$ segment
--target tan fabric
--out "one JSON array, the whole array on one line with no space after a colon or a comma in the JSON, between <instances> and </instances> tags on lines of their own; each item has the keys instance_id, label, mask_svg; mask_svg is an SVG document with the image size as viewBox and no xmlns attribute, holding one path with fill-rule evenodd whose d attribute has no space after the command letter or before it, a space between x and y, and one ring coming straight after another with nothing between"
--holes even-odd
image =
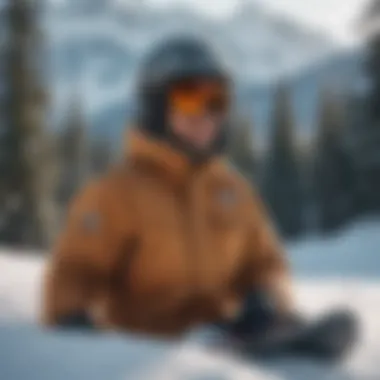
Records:
<instances>
[{"instance_id":1,"label":"tan fabric","mask_svg":"<svg viewBox=\"0 0 380 380\"><path fill-rule=\"evenodd\" d=\"M242 178L237 174L220 158L201 166L194 166L188 159L165 144L148 138L135 131L129 137L126 161L99 180L86 186L76 198L70 208L67 223L55 248L47 270L45 285L44 322L50 325L56 323L59 317L75 311L89 311L100 326L131 331L169 336L181 333L198 324L214 322L224 318L232 318L240 312L242 300L248 291L263 286L275 290L283 307L288 305L288 300L281 294L288 284L286 264L277 238L267 222L264 209L259 199Z\"/></svg>"}]
</instances>

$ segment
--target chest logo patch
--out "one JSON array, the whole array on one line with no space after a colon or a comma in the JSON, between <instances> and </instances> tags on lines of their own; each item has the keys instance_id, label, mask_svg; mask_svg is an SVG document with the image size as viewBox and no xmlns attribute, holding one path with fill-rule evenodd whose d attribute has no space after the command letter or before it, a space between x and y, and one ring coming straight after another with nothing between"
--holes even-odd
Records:
<instances>
[{"instance_id":1,"label":"chest logo patch","mask_svg":"<svg viewBox=\"0 0 380 380\"><path fill-rule=\"evenodd\" d=\"M234 189L225 187L226 188L223 188L219 189L217 196L218 202L224 207L230 208L236 205L238 201L238 198L236 193Z\"/></svg>"}]
</instances>

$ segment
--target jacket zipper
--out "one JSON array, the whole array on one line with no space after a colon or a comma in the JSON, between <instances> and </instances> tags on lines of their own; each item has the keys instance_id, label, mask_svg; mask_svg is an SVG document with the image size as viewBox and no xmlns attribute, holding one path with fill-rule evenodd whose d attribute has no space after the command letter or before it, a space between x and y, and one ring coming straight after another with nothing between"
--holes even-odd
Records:
<instances>
[{"instance_id":1,"label":"jacket zipper","mask_svg":"<svg viewBox=\"0 0 380 380\"><path fill-rule=\"evenodd\" d=\"M197 244L194 225L195 221L194 220L193 194L194 182L194 171L190 177L188 184L184 190L183 203L183 208L184 212L183 217L184 222L186 245L185 250L187 258L187 273L189 285L189 288L191 292L191 298L198 290L197 267L198 266L197 259L196 248L197 250Z\"/></svg>"}]
</instances>

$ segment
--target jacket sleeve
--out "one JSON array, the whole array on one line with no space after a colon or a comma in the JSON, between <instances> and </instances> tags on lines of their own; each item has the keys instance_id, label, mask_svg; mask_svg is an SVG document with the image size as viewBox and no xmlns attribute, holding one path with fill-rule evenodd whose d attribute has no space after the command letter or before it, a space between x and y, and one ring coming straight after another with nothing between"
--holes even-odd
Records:
<instances>
[{"instance_id":1,"label":"jacket sleeve","mask_svg":"<svg viewBox=\"0 0 380 380\"><path fill-rule=\"evenodd\" d=\"M259 196L253 191L248 199L250 204L247 208L247 217L246 258L241 279L243 280L243 286L246 292L253 290L263 291L268 294L275 303L278 310L284 312L292 311L293 307L293 296L291 286L291 279L289 266L283 246L270 220L267 212Z\"/></svg>"},{"instance_id":2,"label":"jacket sleeve","mask_svg":"<svg viewBox=\"0 0 380 380\"><path fill-rule=\"evenodd\" d=\"M94 183L85 188L74 200L68 211L67 222L48 262L43 289L43 323L47 325L55 325L69 316L82 314L90 315L94 312L95 300L99 300L101 293L106 289L107 283L113 264L115 245L115 232L112 224L108 199L100 183Z\"/></svg>"}]
</instances>

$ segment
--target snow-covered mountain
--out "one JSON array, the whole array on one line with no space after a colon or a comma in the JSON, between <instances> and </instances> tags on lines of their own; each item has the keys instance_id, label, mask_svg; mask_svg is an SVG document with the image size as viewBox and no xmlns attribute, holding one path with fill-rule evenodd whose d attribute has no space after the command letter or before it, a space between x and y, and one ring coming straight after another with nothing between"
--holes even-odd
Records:
<instances>
[{"instance_id":1,"label":"snow-covered mountain","mask_svg":"<svg viewBox=\"0 0 380 380\"><path fill-rule=\"evenodd\" d=\"M327 89L333 90L345 96L350 96L353 92L365 91L365 79L363 73L363 59L364 55L361 50L356 49L349 51L339 51L321 61L316 62L301 70L285 78L291 97L297 132L300 139L312 137L316 132L318 125L319 118L318 114L323 91ZM245 113L254 119L254 131L256 138L260 141L267 141L271 131L270 127L274 93L276 89L277 82L259 84L253 84L243 88L239 97L240 107L244 109Z\"/></svg>"},{"instance_id":2,"label":"snow-covered mountain","mask_svg":"<svg viewBox=\"0 0 380 380\"><path fill-rule=\"evenodd\" d=\"M45 27L51 60L50 75L51 79L54 111L58 118L64 114L74 93L76 100L79 91L83 97L83 108L91 118L91 124L98 133L109 133L110 130L119 131L130 113L131 101L135 75L141 58L151 45L170 36L184 33L199 36L211 42L235 75L238 90L243 92L266 86L283 75L292 76L335 55L340 48L332 39L298 25L293 21L271 13L252 2L245 2L230 15L224 18L211 18L186 7L154 8L141 2L130 2L128 7L125 2L99 0L93 1L85 0L53 2L45 12Z\"/></svg>"},{"instance_id":3,"label":"snow-covered mountain","mask_svg":"<svg viewBox=\"0 0 380 380\"><path fill-rule=\"evenodd\" d=\"M183 33L190 33L211 41L230 65L238 79L250 82L264 81L285 73L294 71L324 57L338 48L332 39L298 26L295 22L267 12L256 4L246 2L227 18L215 19L200 14L190 8L176 7L157 9L148 6L132 7L118 6L116 2L96 1L92 3L87 1L87 8L78 8L77 2L67 2L63 5L52 8L47 17L48 29L54 52L59 52L66 57L77 49L83 52L77 52L90 69L103 73L107 71L113 72L114 77L126 72L131 75L131 68L151 44L168 36ZM60 69L65 68L66 62L61 62ZM72 78L63 75L63 80ZM117 66L114 62L121 62ZM89 58L91 63L85 61Z\"/></svg>"}]
</instances>

